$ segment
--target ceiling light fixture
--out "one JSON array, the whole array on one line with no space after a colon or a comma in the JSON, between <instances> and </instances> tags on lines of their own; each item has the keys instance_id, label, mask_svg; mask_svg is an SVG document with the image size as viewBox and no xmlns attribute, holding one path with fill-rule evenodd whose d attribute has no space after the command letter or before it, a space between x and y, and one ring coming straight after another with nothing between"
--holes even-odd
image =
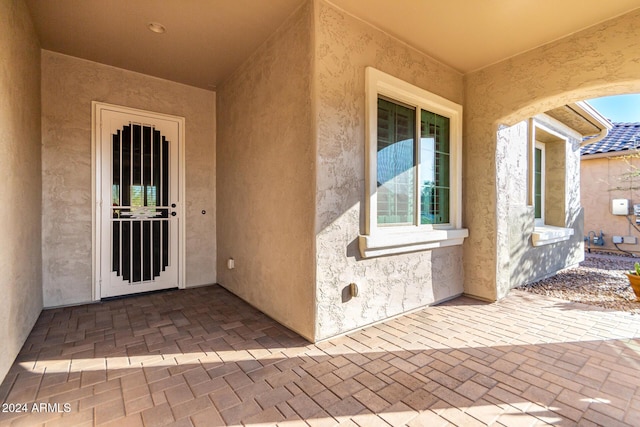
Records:
<instances>
[{"instance_id":1,"label":"ceiling light fixture","mask_svg":"<svg viewBox=\"0 0 640 427\"><path fill-rule=\"evenodd\" d=\"M160 34L165 33L166 29L162 24L155 22L149 22L147 26L150 31Z\"/></svg>"}]
</instances>

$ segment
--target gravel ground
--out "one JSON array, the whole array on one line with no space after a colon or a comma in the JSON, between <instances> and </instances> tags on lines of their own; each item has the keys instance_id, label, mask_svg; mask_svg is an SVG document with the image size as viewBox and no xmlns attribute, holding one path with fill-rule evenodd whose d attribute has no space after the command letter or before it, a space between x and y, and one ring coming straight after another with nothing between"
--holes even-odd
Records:
<instances>
[{"instance_id":1,"label":"gravel ground","mask_svg":"<svg viewBox=\"0 0 640 427\"><path fill-rule=\"evenodd\" d=\"M566 269L549 278L519 287L519 289L529 292L553 297L565 300L598 306L603 308L640 314L640 301L636 301L636 297L628 282L627 277L623 274L632 268L635 261L640 260L624 256L593 254L585 253L585 260L577 267Z\"/></svg>"}]
</instances>

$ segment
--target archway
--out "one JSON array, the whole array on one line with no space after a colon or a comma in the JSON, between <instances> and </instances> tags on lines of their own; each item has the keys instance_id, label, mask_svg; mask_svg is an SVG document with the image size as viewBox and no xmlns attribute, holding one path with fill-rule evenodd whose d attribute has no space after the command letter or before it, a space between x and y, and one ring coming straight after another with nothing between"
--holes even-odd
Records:
<instances>
[{"instance_id":1,"label":"archway","mask_svg":"<svg viewBox=\"0 0 640 427\"><path fill-rule=\"evenodd\" d=\"M464 246L465 293L485 300L497 300L509 291L508 200L501 178L507 176L505 154L509 148L509 140L496 138L500 126L510 126L535 115L569 103L595 97L636 92L640 92L640 21L640 10L590 28L586 30L465 76L465 110L464 131L465 135L464 162L464 214L463 221L471 233Z\"/></svg>"}]
</instances>

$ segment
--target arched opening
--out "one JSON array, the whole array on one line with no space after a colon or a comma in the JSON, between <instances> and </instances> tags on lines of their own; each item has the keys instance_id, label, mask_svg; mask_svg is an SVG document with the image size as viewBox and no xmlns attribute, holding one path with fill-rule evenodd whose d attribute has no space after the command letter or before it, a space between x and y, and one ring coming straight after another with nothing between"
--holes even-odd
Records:
<instances>
[{"instance_id":1,"label":"arched opening","mask_svg":"<svg viewBox=\"0 0 640 427\"><path fill-rule=\"evenodd\" d=\"M520 136L523 130L516 130L519 123L560 106L595 97L640 92L640 64L636 60L640 55L640 38L637 33L640 23L640 10L615 19L465 76L465 114L464 127L465 141L463 185L464 222L471 232L464 245L465 293L482 299L495 300L505 296L511 287L512 253L510 238L516 231L510 219L510 194L509 151L515 146L512 136L505 137L504 130L509 128Z\"/></svg>"},{"instance_id":2,"label":"arched opening","mask_svg":"<svg viewBox=\"0 0 640 427\"><path fill-rule=\"evenodd\" d=\"M580 120L589 120L576 112L577 103L569 101L591 96L594 90L573 90L531 104L505 118L505 122L516 124L499 126L496 139L496 209L503 215L498 218L506 228L497 230L497 238L501 242L496 251L499 258L507 261L498 266L497 277L504 277L497 288L496 298L502 297L512 288L550 276L562 269L576 264L583 260L583 236L589 231L584 228L585 214L581 194L581 169L580 148L583 137L595 132L593 140L601 139L606 136L608 127L590 131L588 126L581 126ZM604 204L603 222L610 224L611 188L601 189L599 204ZM598 94L618 94L622 87L640 87L639 81L632 85L614 84L600 88ZM626 232L619 231L617 241L623 240L623 236L628 236L629 242L637 241L631 231ZM611 187L606 175L597 179L601 186ZM616 189L630 194L627 198L632 205L631 188ZM591 205L589 213L594 213ZM604 234L612 234L610 229Z\"/></svg>"}]
</instances>

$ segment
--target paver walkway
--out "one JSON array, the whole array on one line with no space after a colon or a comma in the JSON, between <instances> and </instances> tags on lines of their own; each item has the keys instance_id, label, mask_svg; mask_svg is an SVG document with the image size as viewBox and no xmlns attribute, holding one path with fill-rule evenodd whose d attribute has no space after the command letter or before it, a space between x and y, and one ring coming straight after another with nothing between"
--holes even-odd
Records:
<instances>
[{"instance_id":1,"label":"paver walkway","mask_svg":"<svg viewBox=\"0 0 640 427\"><path fill-rule=\"evenodd\" d=\"M0 388L0 401L8 404L27 404L28 413L0 413L0 425L55 426L97 425L136 426L296 425L327 426L338 424L349 426L461 426L494 425L512 426L557 425L640 426L640 317L549 299L517 291L498 303L485 303L462 297L439 306L427 308L314 346L217 286L127 298L103 303L43 311L18 358Z\"/></svg>"}]
</instances>

